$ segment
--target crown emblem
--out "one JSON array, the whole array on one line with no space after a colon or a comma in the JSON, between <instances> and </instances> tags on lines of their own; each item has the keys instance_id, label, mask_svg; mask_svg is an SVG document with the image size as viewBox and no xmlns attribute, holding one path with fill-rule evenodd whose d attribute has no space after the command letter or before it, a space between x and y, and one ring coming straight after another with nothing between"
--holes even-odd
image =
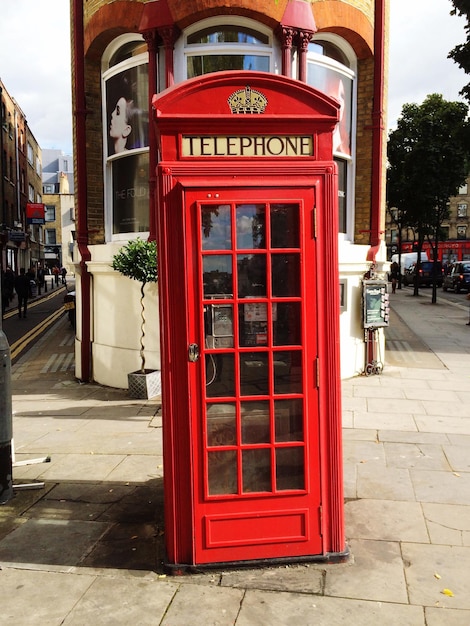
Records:
<instances>
[{"instance_id":1,"label":"crown emblem","mask_svg":"<svg viewBox=\"0 0 470 626\"><path fill-rule=\"evenodd\" d=\"M232 113L237 114L259 114L263 113L267 105L268 101L266 97L262 93L247 86L243 89L238 90L229 96L228 103Z\"/></svg>"}]
</instances>

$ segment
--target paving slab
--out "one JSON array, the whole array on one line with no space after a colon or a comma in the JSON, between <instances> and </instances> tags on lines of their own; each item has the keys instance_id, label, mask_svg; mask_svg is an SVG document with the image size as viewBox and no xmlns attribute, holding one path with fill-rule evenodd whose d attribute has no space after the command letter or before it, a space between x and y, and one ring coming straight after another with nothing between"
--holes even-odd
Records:
<instances>
[{"instance_id":1,"label":"paving slab","mask_svg":"<svg viewBox=\"0 0 470 626\"><path fill-rule=\"evenodd\" d=\"M128 626L132 623L136 626L152 626L160 624L167 609L178 589L178 584L167 581L147 581L129 577L123 578L117 578L97 577L92 583L76 604L63 623L64 626L82 626L87 623L96 626Z\"/></svg>"},{"instance_id":2,"label":"paving slab","mask_svg":"<svg viewBox=\"0 0 470 626\"><path fill-rule=\"evenodd\" d=\"M14 569L2 568L0 572L0 583L2 598L1 603L2 623L15 624L19 626L36 626L41 623L50 626L59 626L63 624L64 617L70 613L95 580L95 576L76 576L44 571L28 571L28 569Z\"/></svg>"},{"instance_id":3,"label":"paving slab","mask_svg":"<svg viewBox=\"0 0 470 626\"><path fill-rule=\"evenodd\" d=\"M66 571L71 567L78 564L86 553L91 549L108 527L108 524L102 522L55 519L30 519L0 541L0 563L20 568L33 569L42 569L60 571Z\"/></svg>"},{"instance_id":4,"label":"paving slab","mask_svg":"<svg viewBox=\"0 0 470 626\"><path fill-rule=\"evenodd\" d=\"M427 503L423 503L422 508L432 545L436 544L458 546L470 546L470 507L467 505L452 505Z\"/></svg>"},{"instance_id":5,"label":"paving slab","mask_svg":"<svg viewBox=\"0 0 470 626\"><path fill-rule=\"evenodd\" d=\"M387 466L406 469L413 468L428 470L449 471L451 467L442 446L438 445L430 444L400 443L384 443L384 448Z\"/></svg>"},{"instance_id":6,"label":"paving slab","mask_svg":"<svg viewBox=\"0 0 470 626\"><path fill-rule=\"evenodd\" d=\"M399 502L387 500L380 500L364 499L346 502L345 509L346 525L348 538L361 539L370 539L390 541L403 541L425 543L429 543L429 536L421 504L416 502Z\"/></svg>"},{"instance_id":7,"label":"paving slab","mask_svg":"<svg viewBox=\"0 0 470 626\"><path fill-rule=\"evenodd\" d=\"M301 624L307 626L319 626L324 624L330 626L358 625L363 626L395 626L399 624L403 626L425 626L424 613L421 608L400 604L357 600L286 593L272 593L264 591L254 591L248 590L244 598L236 626L284 626Z\"/></svg>"},{"instance_id":8,"label":"paving slab","mask_svg":"<svg viewBox=\"0 0 470 626\"><path fill-rule=\"evenodd\" d=\"M434 471L426 471L411 469L410 475L416 495L417 500L423 502L431 502L445 504L453 504L468 505L470 502L470 473L465 473Z\"/></svg>"},{"instance_id":9,"label":"paving slab","mask_svg":"<svg viewBox=\"0 0 470 626\"><path fill-rule=\"evenodd\" d=\"M163 626L187 626L200 620L206 626L233 626L237 621L244 594L243 590L229 588L211 587L190 584L180 586L165 614L163 620L159 623Z\"/></svg>"},{"instance_id":10,"label":"paving slab","mask_svg":"<svg viewBox=\"0 0 470 626\"><path fill-rule=\"evenodd\" d=\"M357 496L360 498L377 499L399 501L415 501L416 499L413 483L412 483L409 470L397 468L391 468L371 463L362 463L357 468Z\"/></svg>"},{"instance_id":11,"label":"paving slab","mask_svg":"<svg viewBox=\"0 0 470 626\"><path fill-rule=\"evenodd\" d=\"M353 558L346 564L337 565L326 570L325 590L323 595L330 596L370 600L403 604L408 604L408 597L399 542L352 539L348 543Z\"/></svg>"},{"instance_id":12,"label":"paving slab","mask_svg":"<svg viewBox=\"0 0 470 626\"><path fill-rule=\"evenodd\" d=\"M410 603L416 605L432 607L436 606L454 609L463 609L470 610L469 578L470 566L470 547L463 547L432 545L409 543L402 543L403 558L406 565L405 572L409 595ZM454 596L450 597L442 592L446 589L450 590Z\"/></svg>"}]
</instances>

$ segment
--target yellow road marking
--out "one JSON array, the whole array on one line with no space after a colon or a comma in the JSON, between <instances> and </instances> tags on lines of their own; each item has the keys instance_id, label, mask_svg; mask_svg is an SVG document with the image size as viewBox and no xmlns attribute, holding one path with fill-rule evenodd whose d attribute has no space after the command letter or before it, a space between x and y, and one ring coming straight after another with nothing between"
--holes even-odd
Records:
<instances>
[{"instance_id":1,"label":"yellow road marking","mask_svg":"<svg viewBox=\"0 0 470 626\"><path fill-rule=\"evenodd\" d=\"M33 340L41 334L52 324L64 314L64 307L62 307L53 313L34 328L29 331L22 337L11 345L10 349L11 353L11 358L12 360L18 356Z\"/></svg>"}]
</instances>

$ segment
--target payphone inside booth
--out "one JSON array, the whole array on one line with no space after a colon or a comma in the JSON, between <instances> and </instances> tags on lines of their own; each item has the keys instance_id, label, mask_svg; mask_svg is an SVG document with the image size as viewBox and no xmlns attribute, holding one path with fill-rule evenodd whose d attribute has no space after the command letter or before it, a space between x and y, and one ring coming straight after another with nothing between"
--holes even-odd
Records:
<instances>
[{"instance_id":1,"label":"payphone inside booth","mask_svg":"<svg viewBox=\"0 0 470 626\"><path fill-rule=\"evenodd\" d=\"M338 118L338 103L302 83L284 77L256 72L220 72L189 80L154 97L153 104L161 159L158 168L158 231L162 377L166 558L169 569L292 560L345 559L347 554L344 533L341 457L341 414L339 360L339 306L337 258L337 190L335 165L332 159L332 132Z\"/></svg>"}]
</instances>

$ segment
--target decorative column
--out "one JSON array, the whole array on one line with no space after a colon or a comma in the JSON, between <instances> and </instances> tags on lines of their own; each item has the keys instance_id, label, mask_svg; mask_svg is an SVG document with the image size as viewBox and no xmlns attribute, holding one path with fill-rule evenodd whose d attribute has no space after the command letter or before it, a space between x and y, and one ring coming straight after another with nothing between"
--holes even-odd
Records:
<instances>
[{"instance_id":1,"label":"decorative column","mask_svg":"<svg viewBox=\"0 0 470 626\"><path fill-rule=\"evenodd\" d=\"M303 82L307 82L307 59L308 47L313 37L314 33L311 31L306 30L302 30L298 32L298 51L299 59L298 63L299 71L299 80Z\"/></svg>"},{"instance_id":2,"label":"decorative column","mask_svg":"<svg viewBox=\"0 0 470 626\"><path fill-rule=\"evenodd\" d=\"M179 33L179 29L175 26L166 26L158 29L158 33L163 41L165 53L165 87L168 88L174 84L174 45Z\"/></svg>"},{"instance_id":3,"label":"decorative column","mask_svg":"<svg viewBox=\"0 0 470 626\"><path fill-rule=\"evenodd\" d=\"M290 78L292 73L291 71L292 63L292 47L295 31L293 28L284 26L281 24L278 32L278 36L281 42L282 50L282 75Z\"/></svg>"}]
</instances>

